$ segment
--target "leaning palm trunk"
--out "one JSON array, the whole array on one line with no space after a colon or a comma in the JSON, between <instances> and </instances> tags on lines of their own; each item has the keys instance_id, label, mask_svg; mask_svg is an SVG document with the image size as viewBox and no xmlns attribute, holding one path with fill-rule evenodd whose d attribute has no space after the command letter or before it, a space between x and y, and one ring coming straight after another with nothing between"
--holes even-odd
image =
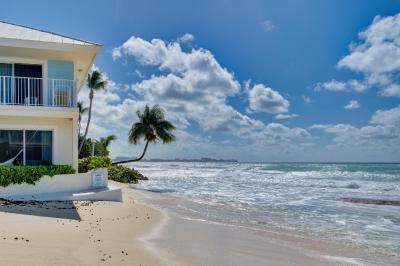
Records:
<instances>
[{"instance_id":1,"label":"leaning palm trunk","mask_svg":"<svg viewBox=\"0 0 400 266\"><path fill-rule=\"evenodd\" d=\"M117 162L113 162L113 165L127 163L140 161L144 157L148 147L150 141L148 140L145 145L144 150L142 154L139 158L127 160L119 161Z\"/></svg>"},{"instance_id":2,"label":"leaning palm trunk","mask_svg":"<svg viewBox=\"0 0 400 266\"><path fill-rule=\"evenodd\" d=\"M89 102L88 119L86 126L85 132L81 143L79 147L78 155L79 153L80 155L84 142L86 139L88 132L91 119L92 104L93 98L93 91L91 88L89 95Z\"/></svg>"},{"instance_id":3,"label":"leaning palm trunk","mask_svg":"<svg viewBox=\"0 0 400 266\"><path fill-rule=\"evenodd\" d=\"M146 142L143 153L139 158L130 160L126 160L113 163L113 164L117 164L133 162L140 161L144 157L150 142L155 143L161 140L164 144L169 143L175 140L175 136L171 132L176 129L173 124L165 119L165 115L163 110L157 105L154 106L150 109L148 105L146 105L143 112L137 110L137 114L139 121L133 124L129 133L128 141L132 144L137 144L140 138L144 138Z\"/></svg>"}]
</instances>

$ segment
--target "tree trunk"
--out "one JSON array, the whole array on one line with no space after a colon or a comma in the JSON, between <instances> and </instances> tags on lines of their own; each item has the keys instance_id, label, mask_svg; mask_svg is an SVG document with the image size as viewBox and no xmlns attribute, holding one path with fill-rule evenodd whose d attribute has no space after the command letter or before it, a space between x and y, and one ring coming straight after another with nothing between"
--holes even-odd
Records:
<instances>
[{"instance_id":1,"label":"tree trunk","mask_svg":"<svg viewBox=\"0 0 400 266\"><path fill-rule=\"evenodd\" d=\"M78 130L78 138L79 140L81 129L81 114L79 114L79 118L78 123L79 127L78 125L79 132Z\"/></svg>"},{"instance_id":2,"label":"tree trunk","mask_svg":"<svg viewBox=\"0 0 400 266\"><path fill-rule=\"evenodd\" d=\"M86 127L84 136L83 137L82 141L79 147L78 155L78 157L81 152L82 148L87 136L91 119L92 104L93 98L93 91L94 90L90 89L89 98L90 101L88 115L88 119Z\"/></svg>"},{"instance_id":3,"label":"tree trunk","mask_svg":"<svg viewBox=\"0 0 400 266\"><path fill-rule=\"evenodd\" d=\"M139 158L128 160L127 160L116 162L111 163L114 165L119 164L133 162L140 161L144 157L148 147L150 141L148 139L145 145L144 150L142 154Z\"/></svg>"}]
</instances>

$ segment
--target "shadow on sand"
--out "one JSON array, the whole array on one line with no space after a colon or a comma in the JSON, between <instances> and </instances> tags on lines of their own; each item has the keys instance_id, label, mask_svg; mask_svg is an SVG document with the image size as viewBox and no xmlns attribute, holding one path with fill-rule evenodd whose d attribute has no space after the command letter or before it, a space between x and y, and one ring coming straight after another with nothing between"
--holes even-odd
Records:
<instances>
[{"instance_id":1,"label":"shadow on sand","mask_svg":"<svg viewBox=\"0 0 400 266\"><path fill-rule=\"evenodd\" d=\"M5 212L26 215L41 216L46 217L67 219L78 220L82 220L78 212L76 207L72 201L12 201L4 199L0 199L0 212Z\"/></svg>"}]
</instances>

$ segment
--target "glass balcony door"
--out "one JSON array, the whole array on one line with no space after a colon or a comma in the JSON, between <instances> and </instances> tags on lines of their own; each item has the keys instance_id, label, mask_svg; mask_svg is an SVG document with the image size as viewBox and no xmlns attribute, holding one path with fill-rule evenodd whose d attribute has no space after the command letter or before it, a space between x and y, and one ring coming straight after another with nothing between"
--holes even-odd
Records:
<instances>
[{"instance_id":1,"label":"glass balcony door","mask_svg":"<svg viewBox=\"0 0 400 266\"><path fill-rule=\"evenodd\" d=\"M15 89L14 94L14 101L16 104L37 105L43 105L43 94L42 67L41 65L25 64L14 64Z\"/></svg>"},{"instance_id":2,"label":"glass balcony door","mask_svg":"<svg viewBox=\"0 0 400 266\"><path fill-rule=\"evenodd\" d=\"M4 63L0 63L0 104L8 104L12 103L13 91L12 79L13 71L13 65L11 64Z\"/></svg>"}]
</instances>

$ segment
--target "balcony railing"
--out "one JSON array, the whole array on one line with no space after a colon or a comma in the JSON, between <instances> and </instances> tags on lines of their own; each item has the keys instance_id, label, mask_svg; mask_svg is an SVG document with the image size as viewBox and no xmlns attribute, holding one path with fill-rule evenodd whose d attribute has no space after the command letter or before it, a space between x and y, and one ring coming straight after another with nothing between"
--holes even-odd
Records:
<instances>
[{"instance_id":1,"label":"balcony railing","mask_svg":"<svg viewBox=\"0 0 400 266\"><path fill-rule=\"evenodd\" d=\"M24 77L4 76L0 76L0 105L16 105L39 106L64 107L71 107L76 106L75 83L73 80L56 79L48 79Z\"/></svg>"}]
</instances>

